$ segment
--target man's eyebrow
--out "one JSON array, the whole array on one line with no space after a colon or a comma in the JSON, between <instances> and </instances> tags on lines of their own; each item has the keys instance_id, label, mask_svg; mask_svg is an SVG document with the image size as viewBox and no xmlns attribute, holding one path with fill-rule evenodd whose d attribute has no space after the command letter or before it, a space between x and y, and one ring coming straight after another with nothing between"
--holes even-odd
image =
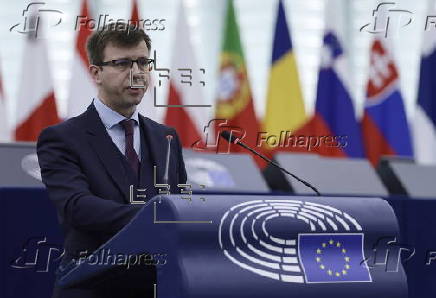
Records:
<instances>
[{"instance_id":1,"label":"man's eyebrow","mask_svg":"<svg viewBox=\"0 0 436 298\"><path fill-rule=\"evenodd\" d=\"M121 60L126 59L133 60L131 59L135 60L139 58L145 58L149 59L149 56L148 58L145 54L144 56L138 56L138 57L134 59L131 57L125 57L124 55L124 57L109 59L112 60Z\"/></svg>"}]
</instances>

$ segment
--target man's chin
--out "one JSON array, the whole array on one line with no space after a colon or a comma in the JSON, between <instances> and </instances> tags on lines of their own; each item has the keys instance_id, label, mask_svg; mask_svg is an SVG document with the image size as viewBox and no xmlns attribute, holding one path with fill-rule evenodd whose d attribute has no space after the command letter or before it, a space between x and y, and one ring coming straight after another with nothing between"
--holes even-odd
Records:
<instances>
[{"instance_id":1,"label":"man's chin","mask_svg":"<svg viewBox=\"0 0 436 298\"><path fill-rule=\"evenodd\" d=\"M145 93L140 89L127 89L126 92L126 96L129 100L129 101L133 103L138 104L140 103Z\"/></svg>"}]
</instances>

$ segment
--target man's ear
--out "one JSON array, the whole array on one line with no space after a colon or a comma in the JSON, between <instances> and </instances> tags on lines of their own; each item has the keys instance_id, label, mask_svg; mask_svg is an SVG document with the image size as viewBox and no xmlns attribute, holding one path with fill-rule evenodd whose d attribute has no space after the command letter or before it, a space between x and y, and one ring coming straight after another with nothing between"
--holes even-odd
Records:
<instances>
[{"instance_id":1,"label":"man's ear","mask_svg":"<svg viewBox=\"0 0 436 298\"><path fill-rule=\"evenodd\" d=\"M90 64L92 65L89 65L89 69L91 76L97 85L99 85L101 82L101 77L100 79L101 71L102 69L98 66L94 65Z\"/></svg>"}]
</instances>

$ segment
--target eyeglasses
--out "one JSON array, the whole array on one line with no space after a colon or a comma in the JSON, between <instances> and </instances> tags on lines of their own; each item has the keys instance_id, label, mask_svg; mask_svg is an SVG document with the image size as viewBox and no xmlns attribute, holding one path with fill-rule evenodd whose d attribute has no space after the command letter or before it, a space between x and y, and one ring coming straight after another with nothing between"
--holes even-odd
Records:
<instances>
[{"instance_id":1,"label":"eyeglasses","mask_svg":"<svg viewBox=\"0 0 436 298\"><path fill-rule=\"evenodd\" d=\"M138 66L139 69L143 71L150 71L152 70L152 66L154 62L154 59L150 59L143 57L139 57L138 59L134 60L127 58L112 60L96 64L98 66L111 66L122 71L124 71L133 67L133 63L136 62Z\"/></svg>"}]
</instances>

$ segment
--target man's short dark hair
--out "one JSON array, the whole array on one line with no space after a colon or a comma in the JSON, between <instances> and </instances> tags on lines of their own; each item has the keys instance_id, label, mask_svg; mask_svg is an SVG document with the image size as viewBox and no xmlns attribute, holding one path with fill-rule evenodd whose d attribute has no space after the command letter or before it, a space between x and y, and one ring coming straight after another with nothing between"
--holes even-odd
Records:
<instances>
[{"instance_id":1,"label":"man's short dark hair","mask_svg":"<svg viewBox=\"0 0 436 298\"><path fill-rule=\"evenodd\" d=\"M103 27L103 29L95 31L87 40L87 53L90 64L96 65L103 62L104 56L104 50L109 43L113 44L114 46L127 48L135 46L142 41L145 41L147 47L150 52L151 46L151 39L144 31L144 30L133 24L122 22L117 22L115 23L111 23Z\"/></svg>"}]
</instances>

